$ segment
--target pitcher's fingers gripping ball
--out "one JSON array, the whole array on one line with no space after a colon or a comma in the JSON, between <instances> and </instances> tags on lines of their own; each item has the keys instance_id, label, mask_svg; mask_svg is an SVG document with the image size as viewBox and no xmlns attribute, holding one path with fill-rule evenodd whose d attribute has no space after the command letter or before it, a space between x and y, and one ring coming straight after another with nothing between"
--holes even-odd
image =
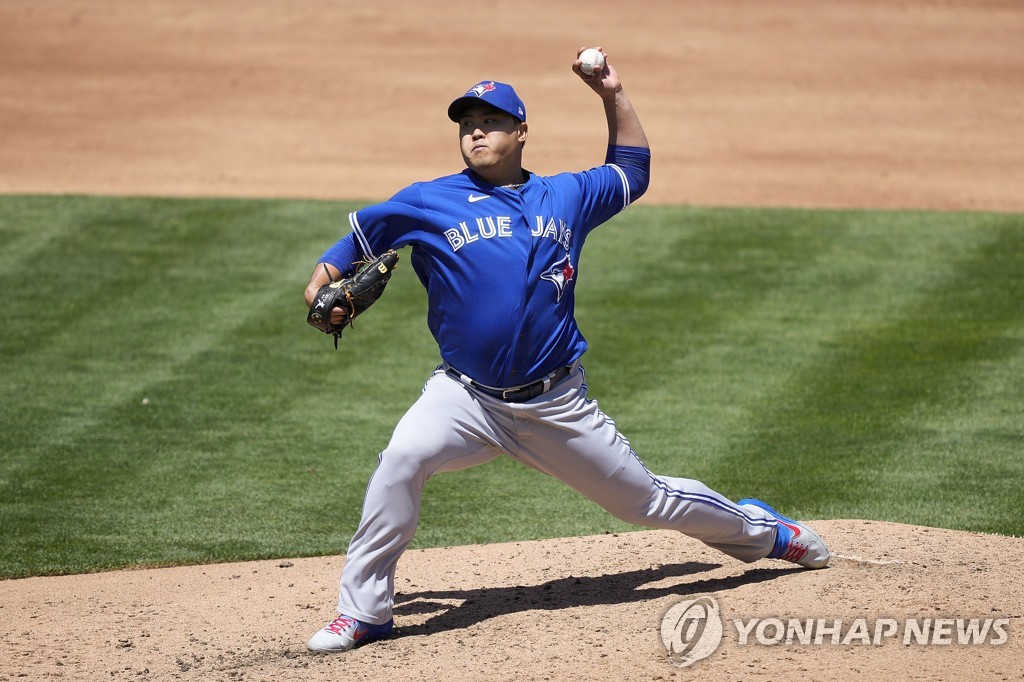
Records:
<instances>
[{"instance_id":1,"label":"pitcher's fingers gripping ball","mask_svg":"<svg viewBox=\"0 0 1024 682\"><path fill-rule=\"evenodd\" d=\"M359 315L375 303L381 296L399 260L398 253L394 250L389 250L380 256L361 265L355 274L350 277L328 283L317 291L307 317L307 322L312 326L334 337L336 349L343 331ZM339 323L332 322L331 317L335 308L340 308L344 313L344 319Z\"/></svg>"}]
</instances>

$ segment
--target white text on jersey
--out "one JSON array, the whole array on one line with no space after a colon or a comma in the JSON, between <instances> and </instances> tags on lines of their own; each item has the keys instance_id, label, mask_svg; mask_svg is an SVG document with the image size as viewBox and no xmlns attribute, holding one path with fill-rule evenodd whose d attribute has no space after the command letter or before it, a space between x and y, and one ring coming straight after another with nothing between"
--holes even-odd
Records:
<instances>
[{"instance_id":1,"label":"white text on jersey","mask_svg":"<svg viewBox=\"0 0 1024 682\"><path fill-rule=\"evenodd\" d=\"M533 236L553 239L561 245L564 249L569 250L571 242L572 230L563 220L558 220L557 227L554 218L549 218L545 224L544 216L536 216L536 225L531 232Z\"/></svg>"},{"instance_id":2,"label":"white text on jersey","mask_svg":"<svg viewBox=\"0 0 1024 682\"><path fill-rule=\"evenodd\" d=\"M511 217L507 216L487 217L479 217L475 219L475 231L470 228L466 222L460 222L458 228L450 228L444 233L454 251L458 251L462 247L481 238L488 239L495 237L512 237Z\"/></svg>"},{"instance_id":3,"label":"white text on jersey","mask_svg":"<svg viewBox=\"0 0 1024 682\"><path fill-rule=\"evenodd\" d=\"M458 227L445 230L444 234L454 252L480 239L505 238L512 236L512 218L508 216L487 216L468 221L459 222ZM550 238L560 244L564 249L569 250L572 236L572 228L563 221L538 215L535 219L535 225L531 230L531 236L539 238Z\"/></svg>"}]
</instances>

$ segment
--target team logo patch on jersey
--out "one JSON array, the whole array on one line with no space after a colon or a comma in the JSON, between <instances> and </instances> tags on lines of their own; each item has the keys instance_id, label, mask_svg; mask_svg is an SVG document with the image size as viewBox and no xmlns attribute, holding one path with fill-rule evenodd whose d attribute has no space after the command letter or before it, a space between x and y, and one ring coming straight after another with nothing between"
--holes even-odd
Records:
<instances>
[{"instance_id":1,"label":"team logo patch on jersey","mask_svg":"<svg viewBox=\"0 0 1024 682\"><path fill-rule=\"evenodd\" d=\"M571 263L568 255L567 255L551 267L541 275L542 279L552 282L555 286L557 290L556 301L560 301L566 287L573 279L575 274L575 270Z\"/></svg>"}]
</instances>

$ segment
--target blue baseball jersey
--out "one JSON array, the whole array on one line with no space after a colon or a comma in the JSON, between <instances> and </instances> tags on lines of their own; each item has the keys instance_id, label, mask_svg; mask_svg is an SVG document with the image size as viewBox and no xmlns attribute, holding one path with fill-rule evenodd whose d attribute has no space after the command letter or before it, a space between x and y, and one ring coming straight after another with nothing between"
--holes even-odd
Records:
<instances>
[{"instance_id":1,"label":"blue baseball jersey","mask_svg":"<svg viewBox=\"0 0 1024 682\"><path fill-rule=\"evenodd\" d=\"M428 293L428 324L445 362L483 384L499 388L526 384L578 359L588 346L574 319L574 296L582 248L588 234L641 196L649 183L650 151L642 148L611 146L604 165L584 172L542 176L532 174L519 190L491 185L469 170L405 188L385 202L361 209L349 215L352 232L333 246L320 259L347 273L359 257L411 245L411 265Z\"/></svg>"}]
</instances>

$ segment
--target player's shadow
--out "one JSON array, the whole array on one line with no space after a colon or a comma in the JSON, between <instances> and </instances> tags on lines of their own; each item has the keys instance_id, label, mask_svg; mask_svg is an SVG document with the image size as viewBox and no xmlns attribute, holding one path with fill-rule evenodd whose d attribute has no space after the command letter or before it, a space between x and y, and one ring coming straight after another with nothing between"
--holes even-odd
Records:
<instances>
[{"instance_id":1,"label":"player's shadow","mask_svg":"<svg viewBox=\"0 0 1024 682\"><path fill-rule=\"evenodd\" d=\"M569 576L534 585L443 591L432 590L396 594L395 616L431 613L437 613L422 624L396 628L396 634L402 636L426 634L465 628L491 618L529 610L557 610L582 606L611 605L653 600L667 596L683 596L691 594L718 593L745 585L768 581L804 570L798 567L774 569L751 569L738 576L702 579L649 588L643 586L673 578L684 578L720 568L719 564L689 562L648 569L591 577Z\"/></svg>"}]
</instances>

